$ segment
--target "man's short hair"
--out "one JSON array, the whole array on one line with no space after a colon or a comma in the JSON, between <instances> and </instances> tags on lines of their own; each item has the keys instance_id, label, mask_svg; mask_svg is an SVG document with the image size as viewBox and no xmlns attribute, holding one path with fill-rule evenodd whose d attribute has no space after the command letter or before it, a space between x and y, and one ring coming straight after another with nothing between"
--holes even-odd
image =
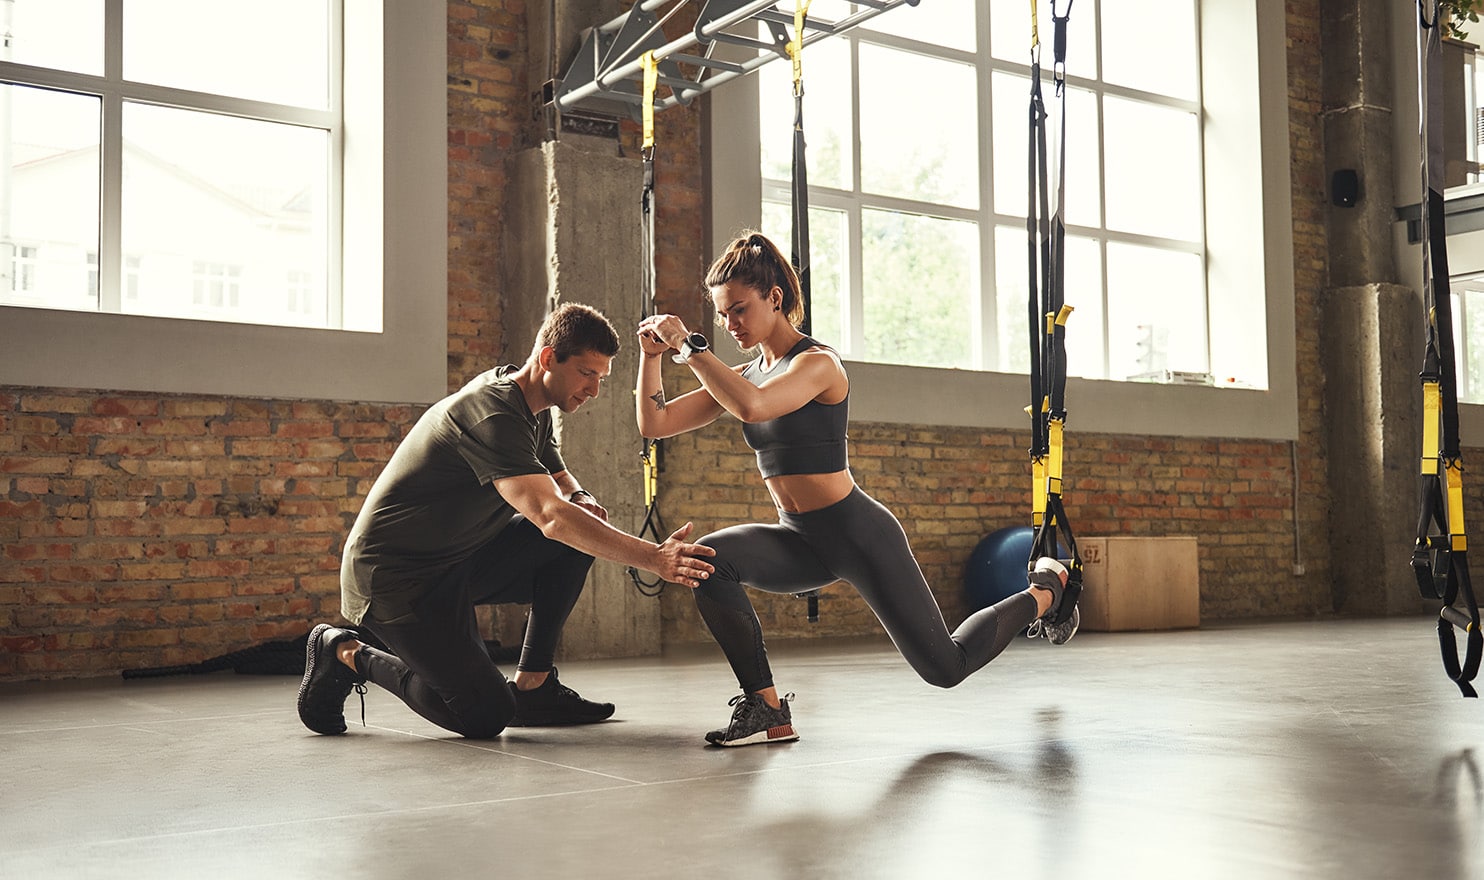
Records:
<instances>
[{"instance_id":1,"label":"man's short hair","mask_svg":"<svg viewBox=\"0 0 1484 880\"><path fill-rule=\"evenodd\" d=\"M569 357L592 351L608 357L616 356L620 348L619 338L610 322L598 311L590 306L574 303L567 303L560 306L547 316L542 325L536 340L537 349L549 346L553 348L557 362L565 362Z\"/></svg>"}]
</instances>

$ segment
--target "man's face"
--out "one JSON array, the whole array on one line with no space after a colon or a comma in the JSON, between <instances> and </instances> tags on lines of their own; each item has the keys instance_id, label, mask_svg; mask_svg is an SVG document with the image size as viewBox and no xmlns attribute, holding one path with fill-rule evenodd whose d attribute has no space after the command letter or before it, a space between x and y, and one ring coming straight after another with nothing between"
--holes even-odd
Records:
<instances>
[{"instance_id":1,"label":"man's face","mask_svg":"<svg viewBox=\"0 0 1484 880\"><path fill-rule=\"evenodd\" d=\"M546 390L552 403L565 413L573 412L583 404L599 395L602 381L610 374L612 358L594 351L588 351L568 358L564 363L557 362L553 353L550 358Z\"/></svg>"}]
</instances>

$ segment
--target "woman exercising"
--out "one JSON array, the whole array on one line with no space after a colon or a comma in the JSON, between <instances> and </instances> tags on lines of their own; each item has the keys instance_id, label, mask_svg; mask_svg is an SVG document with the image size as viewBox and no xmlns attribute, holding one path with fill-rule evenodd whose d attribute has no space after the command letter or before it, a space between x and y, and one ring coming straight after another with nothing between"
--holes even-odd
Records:
<instances>
[{"instance_id":1,"label":"woman exercising","mask_svg":"<svg viewBox=\"0 0 1484 880\"><path fill-rule=\"evenodd\" d=\"M637 379L637 422L645 438L665 438L706 426L728 411L743 422L743 436L756 455L760 472L779 512L778 524L737 524L699 540L716 550L714 574L694 589L699 613L728 658L742 688L728 726L705 735L712 745L736 746L797 740L787 700L775 688L758 619L742 585L774 593L799 593L845 579L859 591L908 663L929 684L952 687L999 655L1018 633L1040 619L1039 633L1058 645L1074 636L1080 619L1075 608L1063 625L1051 626L1064 594L1067 570L1053 558L1037 560L1027 589L972 615L950 634L895 515L856 486L848 468L846 441L848 378L837 352L800 332L802 306L798 278L771 240L754 232L736 240L710 267L704 281L719 316L740 348L761 350L755 360L731 368L710 352L708 341L671 314L642 320L637 331L643 352ZM694 372L702 387L667 402L662 388L660 358L670 351Z\"/></svg>"}]
</instances>

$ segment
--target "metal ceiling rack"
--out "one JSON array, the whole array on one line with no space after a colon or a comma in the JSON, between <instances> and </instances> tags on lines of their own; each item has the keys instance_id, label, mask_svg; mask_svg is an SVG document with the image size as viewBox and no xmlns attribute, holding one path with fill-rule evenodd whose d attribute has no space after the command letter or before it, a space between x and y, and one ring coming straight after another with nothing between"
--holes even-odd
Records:
<instances>
[{"instance_id":1,"label":"metal ceiling rack","mask_svg":"<svg viewBox=\"0 0 1484 880\"><path fill-rule=\"evenodd\" d=\"M654 109L658 112L679 105L779 58L787 58L788 27L794 23L794 11L780 9L777 0L705 0L690 34L667 42L661 26L695 0L642 0L626 13L588 32L578 54L556 87L551 100L557 112L616 118L640 116L642 101L643 55L652 51L658 64L658 84L669 89L669 96L655 98ZM809 16L805 20L804 46L850 30L883 13L902 5L916 6L920 0L855 0L856 11L836 21ZM756 56L738 62L714 57L719 45L738 45L761 50ZM693 77L682 74L681 63L698 68ZM660 17L655 12L668 5L672 7Z\"/></svg>"}]
</instances>

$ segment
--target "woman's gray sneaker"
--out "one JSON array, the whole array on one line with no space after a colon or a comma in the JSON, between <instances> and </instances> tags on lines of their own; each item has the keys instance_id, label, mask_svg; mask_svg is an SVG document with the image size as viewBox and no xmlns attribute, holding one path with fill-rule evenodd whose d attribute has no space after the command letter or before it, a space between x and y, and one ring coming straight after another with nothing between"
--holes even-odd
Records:
<instances>
[{"instance_id":1,"label":"woman's gray sneaker","mask_svg":"<svg viewBox=\"0 0 1484 880\"><path fill-rule=\"evenodd\" d=\"M733 747L758 744L790 742L800 739L791 722L790 702L795 696L791 693L782 697L778 709L770 707L759 693L737 695L728 702L734 709L730 722L726 728L712 731L706 734L707 742L716 746Z\"/></svg>"}]
</instances>

